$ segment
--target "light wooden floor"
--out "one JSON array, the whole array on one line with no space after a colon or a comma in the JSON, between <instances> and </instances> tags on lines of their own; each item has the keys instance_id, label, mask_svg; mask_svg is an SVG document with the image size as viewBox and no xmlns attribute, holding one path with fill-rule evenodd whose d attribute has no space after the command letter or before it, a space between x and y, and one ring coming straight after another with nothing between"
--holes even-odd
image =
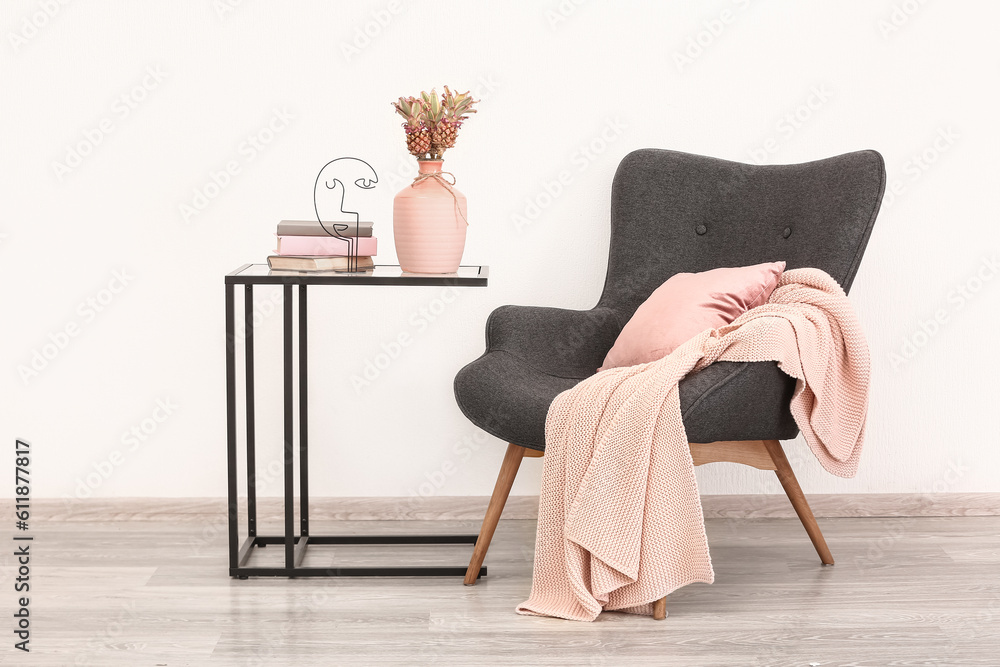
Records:
<instances>
[{"instance_id":1,"label":"light wooden floor","mask_svg":"<svg viewBox=\"0 0 1000 667\"><path fill-rule=\"evenodd\" d=\"M203 536L192 523L52 521L36 529L32 565L32 654L14 651L9 630L0 653L4 665L474 665L560 665L807 666L1000 665L1000 517L948 517L942 518L820 519L838 565L822 568L801 526L794 519L708 520L708 529L717 578L715 585L692 585L669 596L667 621L610 612L591 624L515 615L513 608L529 594L535 522L502 521L487 561L491 575L474 587L463 587L459 579L230 579L226 574L226 537L210 529ZM313 525L315 534L352 530L475 531L474 523L407 521ZM14 606L13 560L8 554L0 579L0 605L6 618ZM436 556L464 564L470 547L420 547L409 563ZM309 557L318 565L335 552L341 562L356 561L372 548L320 547ZM262 553L279 557L277 548Z\"/></svg>"}]
</instances>

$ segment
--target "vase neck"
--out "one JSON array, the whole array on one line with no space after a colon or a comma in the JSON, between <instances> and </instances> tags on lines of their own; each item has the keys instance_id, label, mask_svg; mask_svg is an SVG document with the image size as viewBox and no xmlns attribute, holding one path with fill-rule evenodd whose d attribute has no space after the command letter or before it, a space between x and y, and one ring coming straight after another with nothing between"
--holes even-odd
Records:
<instances>
[{"instance_id":1,"label":"vase neck","mask_svg":"<svg viewBox=\"0 0 1000 667\"><path fill-rule=\"evenodd\" d=\"M443 160L418 160L419 174L426 174L441 173Z\"/></svg>"}]
</instances>

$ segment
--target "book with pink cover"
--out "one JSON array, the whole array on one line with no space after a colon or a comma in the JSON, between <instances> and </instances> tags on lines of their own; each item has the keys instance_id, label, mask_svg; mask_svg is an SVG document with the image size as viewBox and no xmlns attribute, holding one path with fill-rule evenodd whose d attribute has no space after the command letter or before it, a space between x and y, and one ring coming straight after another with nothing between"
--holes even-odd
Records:
<instances>
[{"instance_id":1,"label":"book with pink cover","mask_svg":"<svg viewBox=\"0 0 1000 667\"><path fill-rule=\"evenodd\" d=\"M276 253L283 256L292 255L319 256L347 256L351 249L348 243L356 245L357 255L362 256L374 256L377 252L377 239L373 237L353 237L347 238L312 236L298 236L278 235Z\"/></svg>"}]
</instances>

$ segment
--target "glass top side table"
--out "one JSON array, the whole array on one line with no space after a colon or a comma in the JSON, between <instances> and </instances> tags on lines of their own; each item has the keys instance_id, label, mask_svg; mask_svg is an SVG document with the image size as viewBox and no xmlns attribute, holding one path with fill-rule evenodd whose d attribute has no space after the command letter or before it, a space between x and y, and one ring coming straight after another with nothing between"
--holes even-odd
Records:
<instances>
[{"instance_id":1,"label":"glass top side table","mask_svg":"<svg viewBox=\"0 0 1000 667\"><path fill-rule=\"evenodd\" d=\"M308 475L308 437L307 288L312 285L426 286L485 287L488 283L488 266L463 266L454 274L418 274L403 272L399 266L383 265L360 272L314 272L270 271L266 264L246 264L226 275L226 342L229 557L229 575L243 579L253 576L465 576L466 565L455 566L303 567L302 563L309 545L475 544L478 535L312 535L309 530ZM283 493L284 535L258 535L256 514L253 294L255 285L283 285ZM240 540L239 522L237 424L237 400L240 393L245 403L246 431L247 527L246 536ZM236 384L236 333L235 294L237 285L244 285L244 336L245 391L238 392ZM255 548L281 544L284 549L283 567L252 566L249 562ZM295 534L293 481L295 450L293 422L297 402L299 419L298 449L299 469L299 535ZM298 294L298 355L295 359L293 301L296 290ZM293 374L298 367L298 396ZM479 576L488 574L484 566Z\"/></svg>"}]
</instances>

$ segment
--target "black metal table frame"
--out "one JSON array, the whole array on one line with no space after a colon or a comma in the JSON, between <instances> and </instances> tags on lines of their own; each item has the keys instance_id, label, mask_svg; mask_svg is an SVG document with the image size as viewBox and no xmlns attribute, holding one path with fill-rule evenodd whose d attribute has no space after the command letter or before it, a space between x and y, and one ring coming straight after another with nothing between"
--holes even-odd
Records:
<instances>
[{"instance_id":1,"label":"black metal table frame","mask_svg":"<svg viewBox=\"0 0 1000 667\"><path fill-rule=\"evenodd\" d=\"M226 338L228 469L229 576L245 579L251 576L321 577L342 576L465 576L466 566L330 567L302 567L307 547L313 545L475 544L478 535L312 535L309 528L308 453L307 289L309 284L351 284L396 285L403 284L390 278L370 277L360 281L347 275L240 276L251 265L245 265L226 276ZM284 387L283 448L284 535L258 535L256 520L253 297L253 284L283 285L283 381ZM239 533L235 303L235 291L238 284L244 284L244 319L247 486L247 534L241 543ZM294 463L293 420L294 404L293 288L298 285L299 463L300 533L295 536L294 515ZM254 548L268 545L284 545L284 567L248 566ZM408 278L406 285L486 285L487 272L483 270L481 280L449 283L443 278ZM488 574L484 566L479 576Z\"/></svg>"}]
</instances>

